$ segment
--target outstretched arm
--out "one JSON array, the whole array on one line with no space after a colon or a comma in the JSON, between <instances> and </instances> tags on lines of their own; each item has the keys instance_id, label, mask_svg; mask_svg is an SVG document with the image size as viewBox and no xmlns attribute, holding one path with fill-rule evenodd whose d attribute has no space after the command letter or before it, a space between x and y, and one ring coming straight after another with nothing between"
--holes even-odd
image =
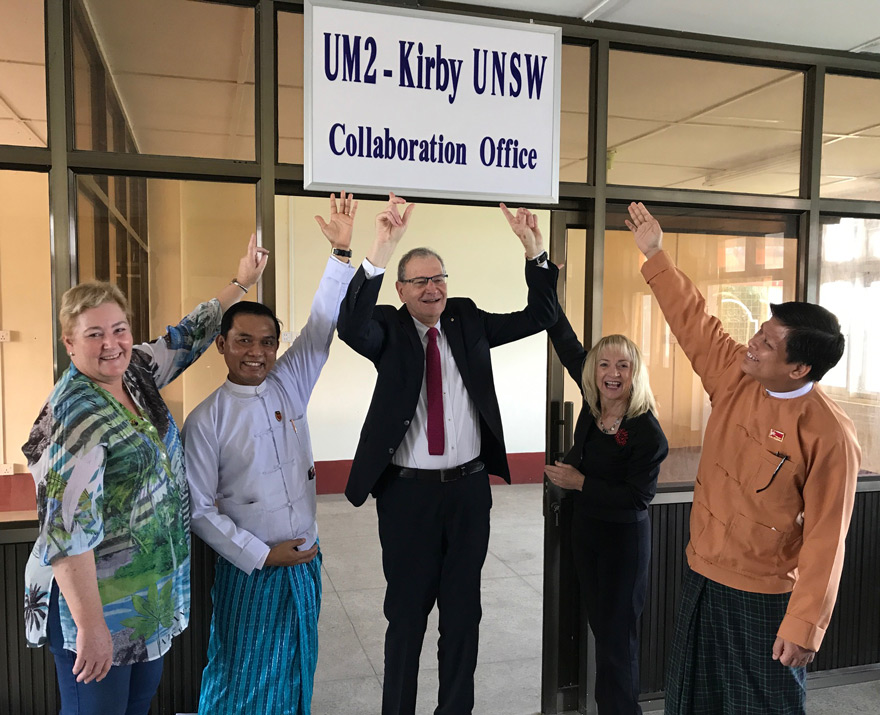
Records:
<instances>
[{"instance_id":1,"label":"outstretched arm","mask_svg":"<svg viewBox=\"0 0 880 715\"><path fill-rule=\"evenodd\" d=\"M670 256L662 250L663 233L659 223L641 203L632 203L628 208L630 216L626 223L633 234L637 247L648 259L641 268L641 273L650 287L670 328L711 398L720 378L733 362L741 360L743 347L729 336L718 318L708 313L705 299L697 287L686 274L675 266Z\"/></svg>"},{"instance_id":2,"label":"outstretched arm","mask_svg":"<svg viewBox=\"0 0 880 715\"><path fill-rule=\"evenodd\" d=\"M275 374L284 382L286 389L299 395L303 403L307 403L314 387L329 356L330 347L337 324L341 303L355 271L347 256L336 256L327 260L323 274L312 302L308 320L291 346L275 364ZM315 217L324 235L334 249L348 250L351 243L353 224L357 209L357 201L343 191L338 206L334 194L330 198L330 216L327 222L320 216Z\"/></svg>"}]
</instances>

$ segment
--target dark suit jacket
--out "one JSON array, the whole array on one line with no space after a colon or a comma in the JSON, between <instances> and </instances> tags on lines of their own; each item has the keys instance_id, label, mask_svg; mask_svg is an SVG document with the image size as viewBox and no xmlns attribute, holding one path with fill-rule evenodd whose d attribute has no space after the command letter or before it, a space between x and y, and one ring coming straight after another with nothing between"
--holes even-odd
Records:
<instances>
[{"instance_id":1,"label":"dark suit jacket","mask_svg":"<svg viewBox=\"0 0 880 715\"><path fill-rule=\"evenodd\" d=\"M346 496L356 506L362 505L369 493L374 493L379 479L401 442L416 411L424 374L425 352L412 319L405 305L400 308L376 304L382 280L381 276L368 280L361 266L352 280L340 309L337 332L343 341L374 363L378 373L376 385L357 449L346 489ZM557 305L555 288L558 271L554 264L544 268L526 264L528 303L524 310L507 314L493 314L482 311L468 298L449 298L440 322L468 393L479 411L481 432L481 458L490 472L510 481L501 418L494 386L490 349L540 332L555 323Z\"/></svg>"}]
</instances>

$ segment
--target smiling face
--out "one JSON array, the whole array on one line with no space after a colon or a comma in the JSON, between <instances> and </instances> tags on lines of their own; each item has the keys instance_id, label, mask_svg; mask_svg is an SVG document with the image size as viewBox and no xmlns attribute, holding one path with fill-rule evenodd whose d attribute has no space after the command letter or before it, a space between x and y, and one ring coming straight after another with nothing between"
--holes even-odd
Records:
<instances>
[{"instance_id":1,"label":"smiling face","mask_svg":"<svg viewBox=\"0 0 880 715\"><path fill-rule=\"evenodd\" d=\"M609 403L618 402L628 403L632 388L632 362L630 358L622 349L609 346L600 350L596 366L596 383L600 396L602 407L607 408Z\"/></svg>"},{"instance_id":2,"label":"smiling face","mask_svg":"<svg viewBox=\"0 0 880 715\"><path fill-rule=\"evenodd\" d=\"M267 316L242 313L235 316L226 336L221 335L216 338L217 349L224 357L228 370L228 377L231 382L241 385L256 386L262 383L275 363L278 347L275 323Z\"/></svg>"},{"instance_id":3,"label":"smiling face","mask_svg":"<svg viewBox=\"0 0 880 715\"><path fill-rule=\"evenodd\" d=\"M406 306L411 315L425 325L434 326L437 322L446 306L447 296L447 284L436 285L430 281L423 287L415 286L411 283L404 283L397 281L396 286L399 297ZM440 261L432 256L411 258L406 265L406 278L431 277L444 273L443 267Z\"/></svg>"},{"instance_id":4,"label":"smiling face","mask_svg":"<svg viewBox=\"0 0 880 715\"><path fill-rule=\"evenodd\" d=\"M792 391L803 385L809 372L809 368L800 363L789 363L787 357L786 339L788 330L777 318L772 317L763 324L748 343L746 353L741 363L742 371L757 380L766 389L776 392Z\"/></svg>"},{"instance_id":5,"label":"smiling face","mask_svg":"<svg viewBox=\"0 0 880 715\"><path fill-rule=\"evenodd\" d=\"M74 365L80 372L95 382L109 388L120 385L122 376L129 365L133 340L126 314L116 302L108 302L84 311L74 321L69 335L63 335L63 341Z\"/></svg>"}]
</instances>

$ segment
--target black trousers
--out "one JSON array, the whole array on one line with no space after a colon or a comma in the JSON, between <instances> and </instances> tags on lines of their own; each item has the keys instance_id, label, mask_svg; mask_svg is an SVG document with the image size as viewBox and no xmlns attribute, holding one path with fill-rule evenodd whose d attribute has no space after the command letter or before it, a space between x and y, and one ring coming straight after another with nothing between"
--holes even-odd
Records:
<instances>
[{"instance_id":1,"label":"black trousers","mask_svg":"<svg viewBox=\"0 0 880 715\"><path fill-rule=\"evenodd\" d=\"M415 713L419 659L429 615L436 601L439 611L439 639L438 644L439 690L435 715L469 715L474 706L474 672L476 668L481 615L480 590L481 571L488 549L491 496L487 472L483 470L452 482L443 483L396 477L389 479L377 498L379 534L383 552L383 569L387 583L384 611L388 623L385 642L385 664L382 715L411 715Z\"/></svg>"},{"instance_id":2,"label":"black trousers","mask_svg":"<svg viewBox=\"0 0 880 715\"><path fill-rule=\"evenodd\" d=\"M596 678L595 697L600 715L640 715L642 711L638 701L640 691L638 622L644 606L646 596L651 543L650 519L629 523L607 522L574 512L572 523L573 553L582 595L582 603L595 638L596 648Z\"/></svg>"}]
</instances>

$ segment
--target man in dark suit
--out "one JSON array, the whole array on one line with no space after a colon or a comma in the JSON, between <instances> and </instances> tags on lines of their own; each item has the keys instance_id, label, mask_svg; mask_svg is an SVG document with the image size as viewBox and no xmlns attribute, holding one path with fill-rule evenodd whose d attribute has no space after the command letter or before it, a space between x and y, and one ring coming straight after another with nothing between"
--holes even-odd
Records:
<instances>
[{"instance_id":1,"label":"man in dark suit","mask_svg":"<svg viewBox=\"0 0 880 715\"><path fill-rule=\"evenodd\" d=\"M488 477L490 472L510 481L499 408L493 382L490 348L541 332L556 321L556 266L549 264L535 215L522 208L513 216L502 203L501 209L526 251L527 308L502 315L483 312L468 298L447 298L446 271L441 258L430 249L416 248L401 257L396 285L402 308L376 304L384 269L407 228L413 208L411 203L401 216L398 209L405 201L391 193L386 208L376 219L376 239L364 263L354 276L340 310L338 330L341 339L373 362L379 375L349 477L345 495L358 507L371 492L376 497L386 588L384 610L387 621L382 715L412 715L415 710L419 658L428 618L436 600L439 610L439 691L436 715L467 715L473 708L480 618L480 574L488 549L491 496Z\"/></svg>"}]
</instances>

